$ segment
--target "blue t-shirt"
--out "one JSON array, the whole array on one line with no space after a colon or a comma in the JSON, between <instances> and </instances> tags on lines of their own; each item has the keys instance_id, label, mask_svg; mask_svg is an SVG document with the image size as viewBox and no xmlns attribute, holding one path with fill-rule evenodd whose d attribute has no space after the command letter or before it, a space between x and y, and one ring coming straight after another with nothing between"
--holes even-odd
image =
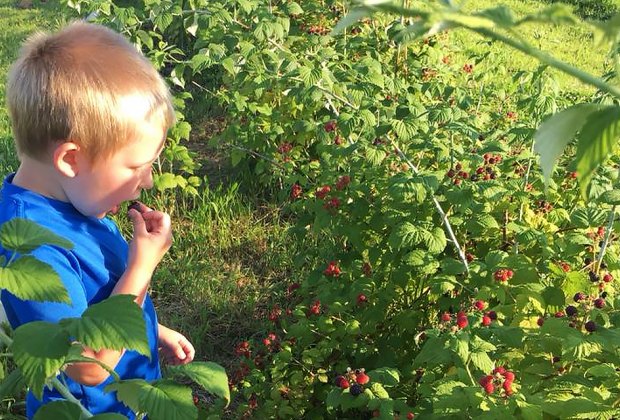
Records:
<instances>
[{"instance_id":1,"label":"blue t-shirt","mask_svg":"<svg viewBox=\"0 0 620 420\"><path fill-rule=\"evenodd\" d=\"M63 318L80 317L87 307L106 299L127 267L128 245L114 222L107 218L100 219L82 215L71 204L46 197L12 184L13 174L5 179L0 192L0 225L16 217L31 220L72 242L73 248L68 250L55 246L43 245L31 254L50 265L59 275L70 296L71 304L29 301L22 300L3 289L0 296L10 324L13 329L27 322L38 320L56 322ZM151 358L130 350L125 352L115 368L121 379L139 378L151 381L161 377L157 348L157 334L158 322L153 304L147 293L143 306L143 311L151 354ZM99 386L85 386L74 381L66 375L61 373L71 392L93 414L108 412L120 413L131 419L135 418L133 412L116 398L116 393L104 393L105 386L114 380L111 376ZM45 387L42 402L29 392L27 398L27 415L30 420L41 404L63 398L57 391ZM0 255L9 256L9 251L0 247Z\"/></svg>"}]
</instances>

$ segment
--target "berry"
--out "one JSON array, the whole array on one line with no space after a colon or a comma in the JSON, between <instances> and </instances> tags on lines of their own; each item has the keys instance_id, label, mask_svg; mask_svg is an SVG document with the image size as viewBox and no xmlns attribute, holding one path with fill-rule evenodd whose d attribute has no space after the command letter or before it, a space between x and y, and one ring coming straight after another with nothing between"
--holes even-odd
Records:
<instances>
[{"instance_id":1,"label":"berry","mask_svg":"<svg viewBox=\"0 0 620 420\"><path fill-rule=\"evenodd\" d=\"M453 178L455 175L455 171L452 169L448 170L448 171L446 175L449 178Z\"/></svg>"},{"instance_id":2,"label":"berry","mask_svg":"<svg viewBox=\"0 0 620 420\"><path fill-rule=\"evenodd\" d=\"M497 320L497 313L494 311L488 311L486 315L492 320Z\"/></svg>"},{"instance_id":3,"label":"berry","mask_svg":"<svg viewBox=\"0 0 620 420\"><path fill-rule=\"evenodd\" d=\"M537 321L537 325L540 327L542 327L544 323L544 319L543 317L539 317Z\"/></svg>"},{"instance_id":4,"label":"berry","mask_svg":"<svg viewBox=\"0 0 620 420\"><path fill-rule=\"evenodd\" d=\"M414 413L410 412L408 412L407 417L406 416L407 420L411 420L414 419L415 416Z\"/></svg>"},{"instance_id":5,"label":"berry","mask_svg":"<svg viewBox=\"0 0 620 420\"><path fill-rule=\"evenodd\" d=\"M577 314L578 312L578 310L575 306L571 305L570 305L565 308L565 310L566 314L571 317Z\"/></svg>"},{"instance_id":6,"label":"berry","mask_svg":"<svg viewBox=\"0 0 620 420\"><path fill-rule=\"evenodd\" d=\"M506 370L504 366L499 366L495 368L492 373L494 374L498 374L503 375L506 373Z\"/></svg>"},{"instance_id":7,"label":"berry","mask_svg":"<svg viewBox=\"0 0 620 420\"><path fill-rule=\"evenodd\" d=\"M466 317L460 317L458 318L457 319L457 323L458 327L462 329L468 326L468 318Z\"/></svg>"},{"instance_id":8,"label":"berry","mask_svg":"<svg viewBox=\"0 0 620 420\"><path fill-rule=\"evenodd\" d=\"M350 177L347 175L345 175L340 177L336 183L336 187L338 190L342 190L346 188L350 183Z\"/></svg>"},{"instance_id":9,"label":"berry","mask_svg":"<svg viewBox=\"0 0 620 420\"><path fill-rule=\"evenodd\" d=\"M487 394L491 394L495 391L495 387L493 383L492 382L487 384L483 387L485 391Z\"/></svg>"},{"instance_id":10,"label":"berry","mask_svg":"<svg viewBox=\"0 0 620 420\"><path fill-rule=\"evenodd\" d=\"M479 384L483 387L484 387L493 382L493 378L494 379L492 375L488 375L481 377L479 380Z\"/></svg>"},{"instance_id":11,"label":"berry","mask_svg":"<svg viewBox=\"0 0 620 420\"><path fill-rule=\"evenodd\" d=\"M370 379L370 377L363 371L357 374L356 375L356 382L359 384L363 385L368 383Z\"/></svg>"},{"instance_id":12,"label":"berry","mask_svg":"<svg viewBox=\"0 0 620 420\"><path fill-rule=\"evenodd\" d=\"M575 302L579 302L584 300L586 299L586 295L582 292L579 292L575 294L573 299Z\"/></svg>"},{"instance_id":13,"label":"berry","mask_svg":"<svg viewBox=\"0 0 620 420\"><path fill-rule=\"evenodd\" d=\"M292 188L291 186L290 197L292 200L297 199L301 197L303 191L301 186L298 184L293 184Z\"/></svg>"},{"instance_id":14,"label":"berry","mask_svg":"<svg viewBox=\"0 0 620 420\"><path fill-rule=\"evenodd\" d=\"M613 276L609 273L608 273L603 276L603 281L607 283L611 282L613 280Z\"/></svg>"},{"instance_id":15,"label":"berry","mask_svg":"<svg viewBox=\"0 0 620 420\"><path fill-rule=\"evenodd\" d=\"M271 346L271 340L268 338L264 338L262 341L265 346L267 347Z\"/></svg>"},{"instance_id":16,"label":"berry","mask_svg":"<svg viewBox=\"0 0 620 420\"><path fill-rule=\"evenodd\" d=\"M335 130L336 128L336 121L332 120L324 124L324 130L327 132L331 132Z\"/></svg>"},{"instance_id":17,"label":"berry","mask_svg":"<svg viewBox=\"0 0 620 420\"><path fill-rule=\"evenodd\" d=\"M327 267L324 271L324 275L332 277L336 277L340 275L341 273L340 269L338 266L336 261L330 261Z\"/></svg>"},{"instance_id":18,"label":"berry","mask_svg":"<svg viewBox=\"0 0 620 420\"><path fill-rule=\"evenodd\" d=\"M589 274L589 278L591 282L597 282L599 281L599 277L594 271L590 271Z\"/></svg>"},{"instance_id":19,"label":"berry","mask_svg":"<svg viewBox=\"0 0 620 420\"><path fill-rule=\"evenodd\" d=\"M557 318L561 318L565 316L565 313L562 311L558 311L553 315Z\"/></svg>"},{"instance_id":20,"label":"berry","mask_svg":"<svg viewBox=\"0 0 620 420\"><path fill-rule=\"evenodd\" d=\"M337 386L342 389L346 389L349 388L350 384L349 382L344 376L340 375L338 376L337 376L335 381L336 385Z\"/></svg>"},{"instance_id":21,"label":"berry","mask_svg":"<svg viewBox=\"0 0 620 420\"><path fill-rule=\"evenodd\" d=\"M132 201L129 205L128 207L128 211L132 209L133 209L141 213L141 209L140 204L138 201Z\"/></svg>"},{"instance_id":22,"label":"berry","mask_svg":"<svg viewBox=\"0 0 620 420\"><path fill-rule=\"evenodd\" d=\"M367 297L363 294L359 294L357 298L357 304L360 305L361 305L367 302Z\"/></svg>"},{"instance_id":23,"label":"berry","mask_svg":"<svg viewBox=\"0 0 620 420\"><path fill-rule=\"evenodd\" d=\"M316 300L313 305L310 307L309 312L310 315L316 315L320 314L321 309L321 305L320 301Z\"/></svg>"},{"instance_id":24,"label":"berry","mask_svg":"<svg viewBox=\"0 0 620 420\"><path fill-rule=\"evenodd\" d=\"M481 311L485 309L486 307L486 302L485 302L482 300L477 300L474 304L474 306L476 309Z\"/></svg>"},{"instance_id":25,"label":"berry","mask_svg":"<svg viewBox=\"0 0 620 420\"><path fill-rule=\"evenodd\" d=\"M596 331L597 327L595 322L591 320L587 322L586 322L584 326L586 330L587 331L591 333L595 331Z\"/></svg>"},{"instance_id":26,"label":"berry","mask_svg":"<svg viewBox=\"0 0 620 420\"><path fill-rule=\"evenodd\" d=\"M492 322L491 318L486 315L484 315L482 319L482 325L485 326L489 326Z\"/></svg>"},{"instance_id":27,"label":"berry","mask_svg":"<svg viewBox=\"0 0 620 420\"><path fill-rule=\"evenodd\" d=\"M514 372L510 371L506 371L503 375L506 382L507 381L513 382L515 378Z\"/></svg>"},{"instance_id":28,"label":"berry","mask_svg":"<svg viewBox=\"0 0 620 420\"><path fill-rule=\"evenodd\" d=\"M316 193L316 197L320 199L324 199L329 193L331 191L331 187L329 186L322 186L321 188L317 189Z\"/></svg>"},{"instance_id":29,"label":"berry","mask_svg":"<svg viewBox=\"0 0 620 420\"><path fill-rule=\"evenodd\" d=\"M605 300L601 298L596 298L593 303L595 307L600 309L604 307L605 305Z\"/></svg>"},{"instance_id":30,"label":"berry","mask_svg":"<svg viewBox=\"0 0 620 420\"><path fill-rule=\"evenodd\" d=\"M363 388L360 384L356 383L354 383L350 388L350 394L354 396L358 396L359 395L363 392Z\"/></svg>"},{"instance_id":31,"label":"berry","mask_svg":"<svg viewBox=\"0 0 620 420\"><path fill-rule=\"evenodd\" d=\"M446 312L441 315L441 320L444 322L449 322L451 319L451 314L447 312Z\"/></svg>"}]
</instances>

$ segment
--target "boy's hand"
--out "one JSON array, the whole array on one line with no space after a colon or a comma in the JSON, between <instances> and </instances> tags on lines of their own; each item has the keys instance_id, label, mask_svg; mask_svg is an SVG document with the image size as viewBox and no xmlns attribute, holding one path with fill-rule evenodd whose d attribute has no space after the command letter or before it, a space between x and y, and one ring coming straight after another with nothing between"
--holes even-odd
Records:
<instances>
[{"instance_id":1,"label":"boy's hand","mask_svg":"<svg viewBox=\"0 0 620 420\"><path fill-rule=\"evenodd\" d=\"M134 230L133 237L129 246L129 258L128 265L135 264L137 268L148 270L152 273L172 244L172 233L170 217L166 213L154 210L139 202L135 202L129 207L128 215L132 222Z\"/></svg>"},{"instance_id":2,"label":"boy's hand","mask_svg":"<svg viewBox=\"0 0 620 420\"><path fill-rule=\"evenodd\" d=\"M171 365L181 365L189 363L194 360L195 350L190 341L184 336L178 332L159 324L158 333L159 337L158 344L160 352L166 362Z\"/></svg>"}]
</instances>

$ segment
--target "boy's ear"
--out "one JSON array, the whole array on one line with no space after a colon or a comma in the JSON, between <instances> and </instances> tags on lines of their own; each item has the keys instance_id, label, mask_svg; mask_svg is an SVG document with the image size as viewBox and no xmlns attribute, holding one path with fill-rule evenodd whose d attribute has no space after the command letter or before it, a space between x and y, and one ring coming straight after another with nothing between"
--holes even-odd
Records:
<instances>
[{"instance_id":1,"label":"boy's ear","mask_svg":"<svg viewBox=\"0 0 620 420\"><path fill-rule=\"evenodd\" d=\"M69 141L59 143L54 149L52 157L54 166L59 172L68 177L75 177L78 173L78 155L80 152L80 147L76 143Z\"/></svg>"}]
</instances>

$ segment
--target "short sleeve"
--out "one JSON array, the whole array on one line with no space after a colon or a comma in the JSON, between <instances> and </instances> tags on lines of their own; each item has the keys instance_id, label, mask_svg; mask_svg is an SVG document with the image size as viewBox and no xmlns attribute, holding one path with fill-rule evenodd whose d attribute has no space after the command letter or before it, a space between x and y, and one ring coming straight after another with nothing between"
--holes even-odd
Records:
<instances>
[{"instance_id":1,"label":"short sleeve","mask_svg":"<svg viewBox=\"0 0 620 420\"><path fill-rule=\"evenodd\" d=\"M59 276L67 291L71 302L70 304L54 302L41 302L21 299L6 290L2 290L1 299L10 324L14 328L31 321L38 321L57 322L61 319L71 317L80 317L87 307L87 300L85 290L81 278L81 271L77 259L67 250L52 246L42 246L33 251L32 255L39 260L50 265Z\"/></svg>"}]
</instances>

